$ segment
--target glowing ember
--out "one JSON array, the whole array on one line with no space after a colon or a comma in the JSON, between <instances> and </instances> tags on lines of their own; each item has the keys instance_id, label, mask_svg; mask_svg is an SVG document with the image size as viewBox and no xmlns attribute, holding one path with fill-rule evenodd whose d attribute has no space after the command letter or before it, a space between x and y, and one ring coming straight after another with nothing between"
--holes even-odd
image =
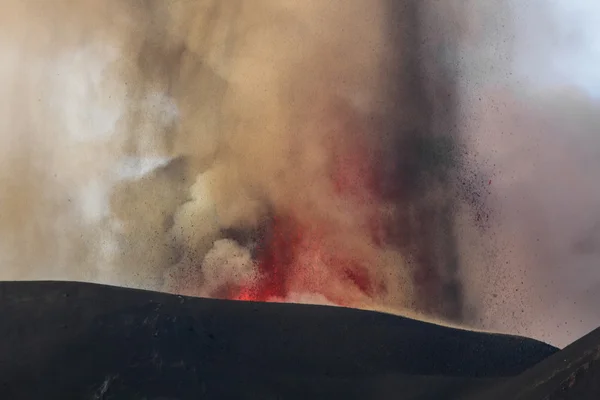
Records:
<instances>
[{"instance_id":1,"label":"glowing ember","mask_svg":"<svg viewBox=\"0 0 600 400\"><path fill-rule=\"evenodd\" d=\"M246 301L253 301L257 300L256 297L255 290L251 288L244 287L242 288L241 288L237 294L233 299L235 300Z\"/></svg>"}]
</instances>

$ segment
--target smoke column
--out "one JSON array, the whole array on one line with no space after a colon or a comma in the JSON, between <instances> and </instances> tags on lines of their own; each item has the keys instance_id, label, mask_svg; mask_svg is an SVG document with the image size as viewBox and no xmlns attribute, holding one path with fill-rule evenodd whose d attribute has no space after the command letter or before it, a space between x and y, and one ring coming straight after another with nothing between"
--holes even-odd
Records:
<instances>
[{"instance_id":1,"label":"smoke column","mask_svg":"<svg viewBox=\"0 0 600 400\"><path fill-rule=\"evenodd\" d=\"M0 192L1 278L87 280L204 296L262 300L296 299L355 306L403 308L412 302L412 277L400 249L385 235L385 220L397 207L380 195L381 171L377 170L390 140L384 121L387 97L386 76L392 68L393 43L387 38L385 2L341 1L199 1L195 2L117 1L89 1L74 2L7 1L1 18L2 142Z\"/></svg>"}]
</instances>

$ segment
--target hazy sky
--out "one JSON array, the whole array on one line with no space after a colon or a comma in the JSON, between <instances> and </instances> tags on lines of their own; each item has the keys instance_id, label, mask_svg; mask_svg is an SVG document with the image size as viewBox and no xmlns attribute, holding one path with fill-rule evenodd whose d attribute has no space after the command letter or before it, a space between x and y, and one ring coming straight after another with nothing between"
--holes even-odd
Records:
<instances>
[{"instance_id":1,"label":"hazy sky","mask_svg":"<svg viewBox=\"0 0 600 400\"><path fill-rule=\"evenodd\" d=\"M565 345L600 325L600 216L600 187L597 176L600 169L600 108L597 100L600 95L600 3L593 0L511 0L491 2L471 2L473 40L464 42L461 68L463 72L461 105L463 130L481 168L492 176L490 202L494 212L494 226L484 240L468 232L467 228L461 233L464 259L464 276L470 301L480 306L482 326L536 337L560 345Z\"/></svg>"},{"instance_id":2,"label":"hazy sky","mask_svg":"<svg viewBox=\"0 0 600 400\"><path fill-rule=\"evenodd\" d=\"M523 1L513 0L512 5L516 17L515 26L519 37L516 64L517 71L521 72L533 83L550 86L567 83L579 86L595 96L600 96L600 2L593 0L531 0Z\"/></svg>"}]
</instances>

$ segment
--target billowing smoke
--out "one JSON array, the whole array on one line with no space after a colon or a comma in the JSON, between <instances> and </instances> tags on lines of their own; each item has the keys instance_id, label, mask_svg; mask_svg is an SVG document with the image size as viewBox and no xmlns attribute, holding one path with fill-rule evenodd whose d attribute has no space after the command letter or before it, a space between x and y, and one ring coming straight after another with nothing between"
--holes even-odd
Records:
<instances>
[{"instance_id":1,"label":"billowing smoke","mask_svg":"<svg viewBox=\"0 0 600 400\"><path fill-rule=\"evenodd\" d=\"M394 1L330 0L66 1L5 0L0 18L0 262L1 279L60 279L94 281L201 296L346 305L395 311L407 307L469 323L473 327L531 335L562 346L597 325L598 191L594 179L598 166L598 43L589 29L598 26L591 1Z\"/></svg>"},{"instance_id":2,"label":"billowing smoke","mask_svg":"<svg viewBox=\"0 0 600 400\"><path fill-rule=\"evenodd\" d=\"M289 299L359 306L379 304L404 308L411 300L411 275L399 248L385 238L385 218L395 213L395 205L379 196L381 176L377 168L390 141L384 121L387 100L386 77L393 60L383 1L200 1L190 2L132 1L5 1L1 18L2 142L0 193L1 279L63 279L96 281L204 296L268 300Z\"/></svg>"}]
</instances>

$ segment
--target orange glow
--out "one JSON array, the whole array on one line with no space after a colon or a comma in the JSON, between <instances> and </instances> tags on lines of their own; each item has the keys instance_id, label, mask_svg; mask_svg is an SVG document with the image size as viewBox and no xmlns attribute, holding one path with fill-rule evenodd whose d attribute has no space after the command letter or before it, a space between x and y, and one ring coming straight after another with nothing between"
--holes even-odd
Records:
<instances>
[{"instance_id":1,"label":"orange glow","mask_svg":"<svg viewBox=\"0 0 600 400\"><path fill-rule=\"evenodd\" d=\"M254 290L250 289L252 288L242 287L237 294L233 299L234 300L247 301L256 301Z\"/></svg>"}]
</instances>

